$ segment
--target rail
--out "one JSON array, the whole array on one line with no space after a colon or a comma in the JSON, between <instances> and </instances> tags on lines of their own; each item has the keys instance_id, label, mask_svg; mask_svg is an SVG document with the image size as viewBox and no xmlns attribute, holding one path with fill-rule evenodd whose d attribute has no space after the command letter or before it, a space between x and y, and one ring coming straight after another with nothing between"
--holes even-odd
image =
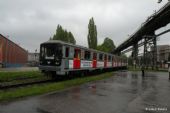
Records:
<instances>
[{"instance_id":1,"label":"rail","mask_svg":"<svg viewBox=\"0 0 170 113\"><path fill-rule=\"evenodd\" d=\"M30 85L39 84L50 82L54 81L50 78L44 78L42 79L29 79L25 81L17 83L13 82L4 82L0 83L0 90L8 89L13 88L22 87Z\"/></svg>"}]
</instances>

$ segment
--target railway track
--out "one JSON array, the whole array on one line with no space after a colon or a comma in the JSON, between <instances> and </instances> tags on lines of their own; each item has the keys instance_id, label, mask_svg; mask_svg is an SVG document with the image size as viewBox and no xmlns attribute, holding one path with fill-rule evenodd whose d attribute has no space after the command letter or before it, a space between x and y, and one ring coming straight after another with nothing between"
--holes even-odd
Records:
<instances>
[{"instance_id":1,"label":"railway track","mask_svg":"<svg viewBox=\"0 0 170 113\"><path fill-rule=\"evenodd\" d=\"M17 79L13 81L4 82L0 82L0 90L6 90L14 88L25 87L31 85L40 84L53 82L57 82L67 80L74 79L76 77L82 77L80 76L72 76L68 77L59 77L55 78L55 79L50 77L40 78L27 78ZM96 75L98 73L93 74L95 73L91 73L90 75L85 75L88 76ZM100 74L99 72L98 74Z\"/></svg>"},{"instance_id":2,"label":"railway track","mask_svg":"<svg viewBox=\"0 0 170 113\"><path fill-rule=\"evenodd\" d=\"M37 84L41 84L50 82L54 81L50 78L42 78L44 79L40 78L42 79L38 78L40 79L27 79L23 81L18 82L16 81L8 82L4 82L0 83L0 90L4 90L12 88L15 88L27 86Z\"/></svg>"}]
</instances>

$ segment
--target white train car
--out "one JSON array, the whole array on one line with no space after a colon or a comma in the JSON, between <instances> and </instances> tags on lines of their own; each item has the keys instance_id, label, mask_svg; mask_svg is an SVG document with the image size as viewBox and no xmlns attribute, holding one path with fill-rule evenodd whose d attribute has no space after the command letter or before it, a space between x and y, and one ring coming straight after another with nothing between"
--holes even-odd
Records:
<instances>
[{"instance_id":1,"label":"white train car","mask_svg":"<svg viewBox=\"0 0 170 113\"><path fill-rule=\"evenodd\" d=\"M60 41L55 40L51 40L41 44L40 47L40 62L39 69L43 72L47 73L51 73L54 75L67 75L71 73L82 73L86 72L85 73L93 71L105 70L105 71L109 70L126 68L127 66L127 60L122 58L123 57L117 56L112 54L99 51L76 45L74 45Z\"/></svg>"}]
</instances>

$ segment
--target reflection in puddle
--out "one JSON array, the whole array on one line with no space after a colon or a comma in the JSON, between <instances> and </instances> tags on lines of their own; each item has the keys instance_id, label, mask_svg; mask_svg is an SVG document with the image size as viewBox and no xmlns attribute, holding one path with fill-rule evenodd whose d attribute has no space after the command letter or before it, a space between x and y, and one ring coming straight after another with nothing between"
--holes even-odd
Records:
<instances>
[{"instance_id":1,"label":"reflection in puddle","mask_svg":"<svg viewBox=\"0 0 170 113\"><path fill-rule=\"evenodd\" d=\"M119 76L123 78L126 78L128 74L125 72L121 72L117 74Z\"/></svg>"},{"instance_id":2,"label":"reflection in puddle","mask_svg":"<svg viewBox=\"0 0 170 113\"><path fill-rule=\"evenodd\" d=\"M91 94L96 94L96 84L91 84L89 87Z\"/></svg>"},{"instance_id":3,"label":"reflection in puddle","mask_svg":"<svg viewBox=\"0 0 170 113\"><path fill-rule=\"evenodd\" d=\"M72 98L78 100L80 97L80 87L76 87L72 89Z\"/></svg>"},{"instance_id":4,"label":"reflection in puddle","mask_svg":"<svg viewBox=\"0 0 170 113\"><path fill-rule=\"evenodd\" d=\"M138 79L138 77L137 73L132 73L131 76L133 79Z\"/></svg>"}]
</instances>

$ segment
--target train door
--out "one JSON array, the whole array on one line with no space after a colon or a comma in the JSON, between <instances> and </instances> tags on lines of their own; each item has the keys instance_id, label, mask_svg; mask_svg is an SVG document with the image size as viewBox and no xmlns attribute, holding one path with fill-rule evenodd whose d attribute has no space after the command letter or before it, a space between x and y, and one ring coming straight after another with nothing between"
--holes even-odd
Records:
<instances>
[{"instance_id":1,"label":"train door","mask_svg":"<svg viewBox=\"0 0 170 113\"><path fill-rule=\"evenodd\" d=\"M70 48L66 46L65 49L65 69L69 69L69 60L70 52Z\"/></svg>"},{"instance_id":2,"label":"train door","mask_svg":"<svg viewBox=\"0 0 170 113\"><path fill-rule=\"evenodd\" d=\"M80 62L81 54L81 50L76 48L75 47L74 54L74 59L73 68L76 69L80 69Z\"/></svg>"},{"instance_id":3,"label":"train door","mask_svg":"<svg viewBox=\"0 0 170 113\"><path fill-rule=\"evenodd\" d=\"M104 60L104 67L107 67L107 55L105 53Z\"/></svg>"},{"instance_id":4,"label":"train door","mask_svg":"<svg viewBox=\"0 0 170 113\"><path fill-rule=\"evenodd\" d=\"M93 68L96 68L97 66L97 53L93 53Z\"/></svg>"}]
</instances>

